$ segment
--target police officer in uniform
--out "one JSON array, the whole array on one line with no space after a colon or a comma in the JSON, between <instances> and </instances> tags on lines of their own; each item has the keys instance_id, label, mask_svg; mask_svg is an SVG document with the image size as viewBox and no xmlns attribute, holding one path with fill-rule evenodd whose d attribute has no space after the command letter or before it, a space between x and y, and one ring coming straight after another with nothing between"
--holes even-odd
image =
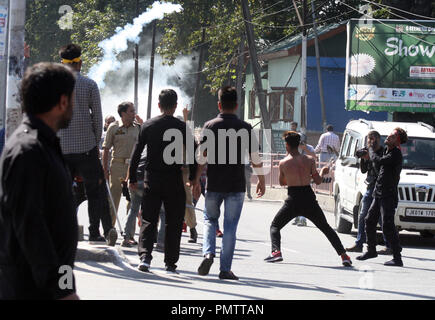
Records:
<instances>
[{"instance_id":1,"label":"police officer in uniform","mask_svg":"<svg viewBox=\"0 0 435 320\"><path fill-rule=\"evenodd\" d=\"M113 122L108 128L105 139L103 143L103 167L106 180L109 180L110 184L110 190L115 204L115 208L112 208L112 224L115 225L117 213L122 192L121 180L126 180L131 155L134 147L138 140L140 130L140 126L134 122L135 118L135 111L134 104L130 102L123 102L118 107L118 113L122 120ZM112 148L112 159L110 162L110 171L109 168L109 153Z\"/></svg>"}]
</instances>

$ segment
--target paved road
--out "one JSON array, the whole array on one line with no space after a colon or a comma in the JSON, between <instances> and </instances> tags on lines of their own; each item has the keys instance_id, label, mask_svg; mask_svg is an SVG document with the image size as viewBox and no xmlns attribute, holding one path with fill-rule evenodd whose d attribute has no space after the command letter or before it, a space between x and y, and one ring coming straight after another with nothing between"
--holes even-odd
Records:
<instances>
[{"instance_id":1,"label":"paved road","mask_svg":"<svg viewBox=\"0 0 435 320\"><path fill-rule=\"evenodd\" d=\"M403 256L405 267L399 268L382 266L389 257L382 256L365 262L360 262L355 259L357 254L350 254L354 264L354 268L345 268L324 235L309 222L307 227L299 227L289 224L282 231L283 262L272 264L265 263L262 259L270 253L269 225L280 206L279 202L246 201L244 207L238 230L238 238L233 265L233 272L240 277L240 282L218 280L219 260L216 259L209 275L205 277L198 276L196 271L202 259L201 248L203 229L201 212L197 213L199 238L197 244L187 244L188 234L183 232L181 253L178 269L180 276L169 276L164 273L163 253L153 251L152 273L146 274L134 270L139 261L135 248L122 248L125 256L131 264L88 261L80 261L76 263L75 272L79 296L83 299L114 299L177 300L181 299L196 300L238 300L265 299L278 300L319 299L368 299L379 300L402 299L435 299L435 239L423 239L416 233L401 233L401 242L404 247ZM85 225L85 238L86 240L87 208L85 202L79 210L79 223ZM355 238L355 232L350 235L338 234L345 247L352 245ZM333 213L326 213L329 223L333 223ZM83 248L88 248L89 244L85 241L79 245ZM123 221L126 213L122 208L120 216ZM217 239L218 251L222 240ZM120 242L119 238L117 248L121 249ZM199 208L204 204L200 201Z\"/></svg>"}]
</instances>

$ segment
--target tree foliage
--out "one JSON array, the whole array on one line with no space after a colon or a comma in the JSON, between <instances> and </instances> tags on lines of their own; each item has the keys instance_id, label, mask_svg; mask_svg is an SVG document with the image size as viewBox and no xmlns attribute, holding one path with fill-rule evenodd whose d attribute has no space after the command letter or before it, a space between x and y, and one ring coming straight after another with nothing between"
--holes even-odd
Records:
<instances>
[{"instance_id":1,"label":"tree foliage","mask_svg":"<svg viewBox=\"0 0 435 320\"><path fill-rule=\"evenodd\" d=\"M222 85L235 79L237 56L247 54L247 46L240 52L239 47L244 37L245 29L240 0L166 0L166 2L181 4L184 9L179 13L175 13L158 23L158 28L164 35L157 49L168 64L173 64L180 55L191 55L197 64L200 48L204 49L205 57L201 77L205 87L214 92ZM139 12L143 12L154 0L72 0L68 1L74 12L72 30L63 30L57 25L61 16L58 9L66 2L62 0L28 0L26 28L26 40L31 49L31 63L39 61L58 61L58 51L61 46L70 42L77 42L83 47L84 65L84 72L101 59L101 50L98 46L99 42L113 35L117 27L133 21L136 16L136 3L139 2ZM257 50L261 51L273 44L301 31L301 27L292 0L249 0L249 4L254 28ZM385 7L372 5L375 18L401 18L417 19L412 13L435 16L435 7L432 0L371 0ZM316 18L319 26L361 16L362 14L348 7L358 8L368 3L362 0L333 1L329 0L316 0L315 5ZM295 0L300 14L305 17L305 28L311 28L313 23L312 18L311 1L307 0L305 11L300 0ZM408 12L389 9L385 5L395 7ZM202 41L202 32L205 28L205 42Z\"/></svg>"},{"instance_id":2,"label":"tree foliage","mask_svg":"<svg viewBox=\"0 0 435 320\"><path fill-rule=\"evenodd\" d=\"M84 71L86 71L101 58L102 53L98 45L103 40L112 36L115 32L116 28L132 22L136 15L136 3L138 3L139 12L143 12L153 1L147 0L109 0L69 0L68 5L73 9L73 20L72 29L62 30L57 23L62 16L59 12L59 8L66 3L64 0L35 0L27 2L26 37L26 41L29 45L31 49L31 63L42 61L59 61L58 52L60 47L68 43L73 42L80 44L83 49Z\"/></svg>"},{"instance_id":3,"label":"tree foliage","mask_svg":"<svg viewBox=\"0 0 435 320\"><path fill-rule=\"evenodd\" d=\"M245 33L245 22L242 14L241 1L223 0L212 1L190 0L178 0L172 2L181 4L184 8L183 12L171 14L170 19L171 23L164 25L165 33L158 50L168 64L172 64L180 53L187 55L198 55L199 48L204 47L206 55L202 72L206 87L215 92L222 85L229 82L236 77L236 69L234 65L237 61L237 57L242 54L247 54L247 46L241 53L239 47ZM249 4L252 17L257 49L260 52L273 44L278 42L301 31L300 23L294 7L291 1L261 0L250 0ZM349 9L345 10L343 5L330 0L324 1L315 1L315 9L319 25L341 21L360 16L359 13ZM305 18L305 27L310 29L312 25L311 8L311 1L307 0L305 11L300 0L296 1L300 15ZM363 2L358 0L351 0L346 2L353 6L358 6ZM202 43L202 28L206 30L205 42Z\"/></svg>"}]
</instances>

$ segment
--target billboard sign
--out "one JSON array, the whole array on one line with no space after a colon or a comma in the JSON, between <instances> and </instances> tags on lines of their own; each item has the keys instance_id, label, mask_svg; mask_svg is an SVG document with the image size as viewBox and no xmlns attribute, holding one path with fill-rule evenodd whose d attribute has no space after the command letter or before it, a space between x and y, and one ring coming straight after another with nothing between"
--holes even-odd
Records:
<instances>
[{"instance_id":1,"label":"billboard sign","mask_svg":"<svg viewBox=\"0 0 435 320\"><path fill-rule=\"evenodd\" d=\"M5 49L6 49L7 29L8 8L4 6L0 5L0 59L1 61L6 54Z\"/></svg>"},{"instance_id":2,"label":"billboard sign","mask_svg":"<svg viewBox=\"0 0 435 320\"><path fill-rule=\"evenodd\" d=\"M346 110L405 112L435 112L435 21L374 20L351 19L346 27L348 32L345 94Z\"/></svg>"}]
</instances>

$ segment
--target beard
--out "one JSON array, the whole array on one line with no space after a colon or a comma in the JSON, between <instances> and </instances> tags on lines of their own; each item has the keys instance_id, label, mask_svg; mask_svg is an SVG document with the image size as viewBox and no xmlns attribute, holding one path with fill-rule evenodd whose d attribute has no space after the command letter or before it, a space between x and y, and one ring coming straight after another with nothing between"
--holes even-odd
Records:
<instances>
[{"instance_id":1,"label":"beard","mask_svg":"<svg viewBox=\"0 0 435 320\"><path fill-rule=\"evenodd\" d=\"M61 129L67 129L71 121L73 114L73 104L71 98L68 105L68 107L65 112L59 120L58 123L58 128Z\"/></svg>"}]
</instances>

